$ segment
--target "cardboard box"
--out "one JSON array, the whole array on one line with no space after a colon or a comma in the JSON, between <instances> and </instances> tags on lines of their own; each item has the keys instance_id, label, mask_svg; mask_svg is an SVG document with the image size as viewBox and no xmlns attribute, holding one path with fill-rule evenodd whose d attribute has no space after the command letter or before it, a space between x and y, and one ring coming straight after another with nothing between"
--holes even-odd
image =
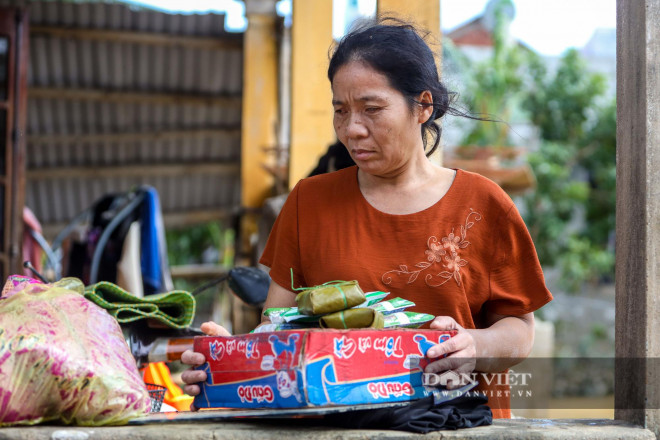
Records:
<instances>
[{"instance_id":1,"label":"cardboard box","mask_svg":"<svg viewBox=\"0 0 660 440\"><path fill-rule=\"evenodd\" d=\"M455 335L454 331L402 329L386 330L361 329L357 330L295 330L259 333L229 337L195 337L194 351L204 353L208 362L200 368L207 372L208 378L193 404L199 408L220 407L255 408L298 408L314 406L372 404L420 399L431 394L431 389L422 386L422 371L429 361L423 356L430 347Z\"/></svg>"}]
</instances>

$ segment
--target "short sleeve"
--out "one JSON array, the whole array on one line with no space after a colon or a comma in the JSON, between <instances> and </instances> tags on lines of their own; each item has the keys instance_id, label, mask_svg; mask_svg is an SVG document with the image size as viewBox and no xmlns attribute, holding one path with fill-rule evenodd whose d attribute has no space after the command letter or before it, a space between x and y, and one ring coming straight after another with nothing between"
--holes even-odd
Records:
<instances>
[{"instance_id":1,"label":"short sleeve","mask_svg":"<svg viewBox=\"0 0 660 440\"><path fill-rule=\"evenodd\" d=\"M512 205L508 213L503 219L497 232L499 239L496 243L493 255L493 265L489 275L490 297L487 306L489 311L502 315L522 315L536 310L552 300L552 296L546 287L544 277L532 239L516 207Z\"/></svg>"},{"instance_id":2,"label":"short sleeve","mask_svg":"<svg viewBox=\"0 0 660 440\"><path fill-rule=\"evenodd\" d=\"M280 286L291 290L291 268L294 272L294 287L305 286L300 261L298 200L300 182L290 193L274 224L259 262L270 269L270 278Z\"/></svg>"}]
</instances>

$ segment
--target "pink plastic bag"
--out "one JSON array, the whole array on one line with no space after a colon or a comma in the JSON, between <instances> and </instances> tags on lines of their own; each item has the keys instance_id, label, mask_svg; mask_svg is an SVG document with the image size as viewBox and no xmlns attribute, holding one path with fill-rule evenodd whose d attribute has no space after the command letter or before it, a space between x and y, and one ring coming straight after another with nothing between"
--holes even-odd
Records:
<instances>
[{"instance_id":1,"label":"pink plastic bag","mask_svg":"<svg viewBox=\"0 0 660 440\"><path fill-rule=\"evenodd\" d=\"M0 426L15 425L28 425L55 420L68 424L95 426L125 423L129 420L149 412L150 398L117 322L106 311L83 298L83 285L78 279L66 279L54 284L39 284L31 280L20 280L9 278L0 301Z\"/></svg>"}]
</instances>

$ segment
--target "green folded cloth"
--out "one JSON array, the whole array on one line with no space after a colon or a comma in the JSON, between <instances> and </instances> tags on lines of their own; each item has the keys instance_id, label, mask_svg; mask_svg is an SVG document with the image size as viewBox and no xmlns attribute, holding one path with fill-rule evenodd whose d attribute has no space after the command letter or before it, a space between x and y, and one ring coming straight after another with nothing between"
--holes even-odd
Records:
<instances>
[{"instance_id":1,"label":"green folded cloth","mask_svg":"<svg viewBox=\"0 0 660 440\"><path fill-rule=\"evenodd\" d=\"M191 325L194 317L196 303L195 298L187 291L173 291L165 293L150 295L144 298L138 298L115 284L108 282L100 282L85 288L85 297L107 311L120 323L127 323L141 319L152 318L172 328L185 328Z\"/></svg>"}]
</instances>

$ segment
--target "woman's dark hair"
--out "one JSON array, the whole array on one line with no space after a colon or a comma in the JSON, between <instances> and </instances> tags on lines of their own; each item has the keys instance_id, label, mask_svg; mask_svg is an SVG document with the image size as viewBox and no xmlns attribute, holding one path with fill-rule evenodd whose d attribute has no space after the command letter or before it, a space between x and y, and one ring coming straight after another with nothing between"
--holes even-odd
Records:
<instances>
[{"instance_id":1,"label":"woman's dark hair","mask_svg":"<svg viewBox=\"0 0 660 440\"><path fill-rule=\"evenodd\" d=\"M362 22L341 39L334 49L329 63L328 76L331 83L339 68L352 61L360 61L386 76L391 86L402 93L409 101L411 109L418 104L425 105L416 100L421 93L427 90L431 92L433 99L433 112L430 118L422 124L422 137L426 148L427 134L433 137L433 145L425 155L429 156L439 147L441 128L434 121L440 118L446 113L465 115L450 106L455 94L449 91L440 81L433 54L420 33L413 25L391 17L382 17L373 22Z\"/></svg>"}]
</instances>

